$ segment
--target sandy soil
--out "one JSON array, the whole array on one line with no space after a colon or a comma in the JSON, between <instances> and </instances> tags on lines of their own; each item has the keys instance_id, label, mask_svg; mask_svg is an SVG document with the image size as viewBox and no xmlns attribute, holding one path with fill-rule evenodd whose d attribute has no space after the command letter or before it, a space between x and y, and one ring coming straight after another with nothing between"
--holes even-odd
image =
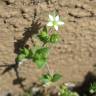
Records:
<instances>
[{"instance_id":1,"label":"sandy soil","mask_svg":"<svg viewBox=\"0 0 96 96\"><path fill-rule=\"evenodd\" d=\"M59 14L62 18L62 19L65 23L64 27L60 27L60 32L62 39L62 41L58 44L53 46L49 59L49 62L51 69L56 70L56 72L60 72L63 76L62 81L61 79L60 83L65 82L74 82L76 83L81 82L85 79L84 78L88 72L93 72L94 68L94 64L96 64L96 0L52 0L53 3L48 4L47 0L0 0L0 74L1 72L0 79L0 96L5 96L5 91L8 92L12 92L13 94L17 94L21 92L22 90L21 85L21 88L19 82L17 82L17 78L16 73L11 65L12 69L6 72L7 71L5 69L9 67L5 66L2 65L8 65L15 64L15 59L17 55L19 48L27 45L27 44L31 45L31 34L34 34L35 31L38 31L40 23L41 21L41 26L46 22L48 18L48 14L55 10L56 9L59 13ZM30 61L26 61L23 65L19 66L18 71L21 78L19 79L24 80L23 85L24 83L25 87L29 87L32 83L33 82L35 82L42 72L42 71L36 68L35 64ZM38 22L33 22L34 19L38 20ZM44 70L43 70L44 73L46 71ZM34 28L35 25L35 30ZM3 72L4 74L1 73Z\"/></svg>"}]
</instances>

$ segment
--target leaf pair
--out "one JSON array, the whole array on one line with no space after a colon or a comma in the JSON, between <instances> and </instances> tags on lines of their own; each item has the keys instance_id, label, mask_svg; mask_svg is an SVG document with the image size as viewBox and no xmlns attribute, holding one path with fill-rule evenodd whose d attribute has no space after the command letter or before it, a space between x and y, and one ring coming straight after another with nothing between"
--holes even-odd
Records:
<instances>
[{"instance_id":1,"label":"leaf pair","mask_svg":"<svg viewBox=\"0 0 96 96\"><path fill-rule=\"evenodd\" d=\"M61 77L61 75L59 74L54 74L52 75L48 73L49 74L44 74L40 79L43 84L47 85L53 82L54 82L58 81Z\"/></svg>"},{"instance_id":2,"label":"leaf pair","mask_svg":"<svg viewBox=\"0 0 96 96\"><path fill-rule=\"evenodd\" d=\"M55 33L54 33L50 35L49 36L48 31L46 27L44 27L43 31L40 32L38 36L41 41L45 43L57 43L60 39L60 38L59 34Z\"/></svg>"},{"instance_id":3,"label":"leaf pair","mask_svg":"<svg viewBox=\"0 0 96 96\"><path fill-rule=\"evenodd\" d=\"M49 51L49 48L48 47L44 47L40 48L35 47L31 49L24 48L20 50L20 54L18 55L16 60L18 61L16 62L19 62L23 60L24 59L32 59L36 64L38 68L42 68L46 65L44 64L47 64L47 60Z\"/></svg>"},{"instance_id":4,"label":"leaf pair","mask_svg":"<svg viewBox=\"0 0 96 96\"><path fill-rule=\"evenodd\" d=\"M36 50L34 54L32 60L33 58L33 60L36 64L38 68L42 68L47 64L47 60L49 51L49 48L45 47L41 48L40 48Z\"/></svg>"}]
</instances>

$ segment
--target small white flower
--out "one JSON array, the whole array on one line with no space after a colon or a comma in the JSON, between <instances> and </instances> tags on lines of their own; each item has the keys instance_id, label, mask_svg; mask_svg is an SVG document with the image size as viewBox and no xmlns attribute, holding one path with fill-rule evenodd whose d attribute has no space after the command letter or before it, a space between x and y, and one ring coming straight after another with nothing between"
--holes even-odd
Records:
<instances>
[{"instance_id":1,"label":"small white flower","mask_svg":"<svg viewBox=\"0 0 96 96\"><path fill-rule=\"evenodd\" d=\"M59 15L58 15L55 17L49 14L49 21L47 25L48 26L53 26L57 32L58 30L58 26L60 25L64 25L64 22L60 21Z\"/></svg>"}]
</instances>

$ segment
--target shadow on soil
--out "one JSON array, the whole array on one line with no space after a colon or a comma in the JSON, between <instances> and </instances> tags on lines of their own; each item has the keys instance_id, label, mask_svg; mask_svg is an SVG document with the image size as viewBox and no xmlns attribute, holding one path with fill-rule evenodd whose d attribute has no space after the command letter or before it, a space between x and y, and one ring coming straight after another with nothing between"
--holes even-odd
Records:
<instances>
[{"instance_id":1,"label":"shadow on soil","mask_svg":"<svg viewBox=\"0 0 96 96\"><path fill-rule=\"evenodd\" d=\"M93 95L89 93L89 89L91 84L94 82L96 82L96 77L93 73L89 72L88 73L85 77L85 79L82 84L75 87L74 90L75 91L79 93L80 95L81 96L93 96ZM96 96L95 94L94 96Z\"/></svg>"},{"instance_id":2,"label":"shadow on soil","mask_svg":"<svg viewBox=\"0 0 96 96\"><path fill-rule=\"evenodd\" d=\"M19 54L20 48L23 48L27 46L28 47L28 45L26 45L26 41L27 42L29 38L32 38L32 35L37 34L39 30L41 27L40 28L41 23L38 23L38 21L35 22L34 20L31 26L32 27L26 28L25 27L25 31L23 35L23 39L22 37L21 39L16 41L14 44L14 48L15 48L14 52L17 54Z\"/></svg>"},{"instance_id":3,"label":"shadow on soil","mask_svg":"<svg viewBox=\"0 0 96 96\"><path fill-rule=\"evenodd\" d=\"M30 37L31 39L32 37L32 35L37 34L39 30L41 27L40 28L41 23L38 23L38 20L34 21L33 20L31 27L27 28L25 28L25 31L23 35L23 39L22 37L21 39L16 41L14 44L14 49L15 47L14 52L17 54L19 54L20 48L23 48L27 46L28 47L26 44L26 43ZM4 67L5 68L1 74L3 75L8 72L12 70L14 70L14 71L16 75L16 79L14 81L13 79L13 84L16 85L20 85L21 88L25 91L25 90L24 86L23 81L25 81L25 78L20 77L18 69L19 68L19 64L18 61L17 63L15 59L15 64L1 65L0 66L0 67ZM34 19L36 15L36 14L35 12L34 15Z\"/></svg>"},{"instance_id":4,"label":"shadow on soil","mask_svg":"<svg viewBox=\"0 0 96 96\"><path fill-rule=\"evenodd\" d=\"M48 4L53 2L50 0L43 0L45 1L39 0L32 0L33 5L38 5L40 3L46 2L46 4L50 5Z\"/></svg>"},{"instance_id":5,"label":"shadow on soil","mask_svg":"<svg viewBox=\"0 0 96 96\"><path fill-rule=\"evenodd\" d=\"M14 52L17 54L19 54L20 48L28 47L30 46L26 45L27 42L30 37L31 39L33 35L38 33L40 28L41 28L41 23L38 22L38 19L36 19L37 17L37 10L35 7L34 12L34 16L32 22L31 27L29 27L24 29L23 38L22 38L18 40L14 43L14 49L15 47ZM36 2L34 0L32 1Z\"/></svg>"},{"instance_id":6,"label":"shadow on soil","mask_svg":"<svg viewBox=\"0 0 96 96\"><path fill-rule=\"evenodd\" d=\"M14 71L16 75L16 79L14 80L13 81L14 86L15 85L19 84L17 85L21 85L20 86L24 91L25 89L24 88L23 81L25 81L25 78L20 77L19 74L18 69L19 65L16 63L17 64L4 65L0 65L0 67L5 67L4 71L0 74L3 75L8 72L12 70L14 70Z\"/></svg>"}]
</instances>

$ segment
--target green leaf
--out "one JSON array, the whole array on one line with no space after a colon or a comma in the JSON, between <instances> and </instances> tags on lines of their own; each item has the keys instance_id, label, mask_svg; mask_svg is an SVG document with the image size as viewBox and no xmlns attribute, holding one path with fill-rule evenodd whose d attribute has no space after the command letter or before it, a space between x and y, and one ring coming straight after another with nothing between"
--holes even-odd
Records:
<instances>
[{"instance_id":1,"label":"green leaf","mask_svg":"<svg viewBox=\"0 0 96 96\"><path fill-rule=\"evenodd\" d=\"M41 41L45 43L49 42L50 39L48 33L45 31L44 31L40 32L40 34L38 36Z\"/></svg>"},{"instance_id":2,"label":"green leaf","mask_svg":"<svg viewBox=\"0 0 96 96\"><path fill-rule=\"evenodd\" d=\"M21 61L26 58L25 54L22 54L18 55L16 60L19 62L20 61Z\"/></svg>"},{"instance_id":3,"label":"green leaf","mask_svg":"<svg viewBox=\"0 0 96 96\"><path fill-rule=\"evenodd\" d=\"M33 50L31 48L29 51L29 56L27 57L32 58L33 56Z\"/></svg>"},{"instance_id":4,"label":"green leaf","mask_svg":"<svg viewBox=\"0 0 96 96\"><path fill-rule=\"evenodd\" d=\"M43 32L44 30L47 34L48 32L47 27L45 26L44 25Z\"/></svg>"},{"instance_id":5,"label":"green leaf","mask_svg":"<svg viewBox=\"0 0 96 96\"><path fill-rule=\"evenodd\" d=\"M38 49L38 48L39 47L35 46L29 50L29 56L27 57L32 58L33 58L33 57L35 53Z\"/></svg>"},{"instance_id":6,"label":"green leaf","mask_svg":"<svg viewBox=\"0 0 96 96\"><path fill-rule=\"evenodd\" d=\"M38 36L41 41L45 43L49 42L50 41L50 37L49 37L47 28L48 27L44 26L43 30L40 32Z\"/></svg>"},{"instance_id":7,"label":"green leaf","mask_svg":"<svg viewBox=\"0 0 96 96\"><path fill-rule=\"evenodd\" d=\"M25 48L21 48L23 49L20 49L20 53L25 55L27 58L29 54L29 49Z\"/></svg>"},{"instance_id":8,"label":"green leaf","mask_svg":"<svg viewBox=\"0 0 96 96\"><path fill-rule=\"evenodd\" d=\"M43 58L39 59L34 60L34 61L36 64L38 68L42 68L46 65L47 61L46 59L41 59Z\"/></svg>"},{"instance_id":9,"label":"green leaf","mask_svg":"<svg viewBox=\"0 0 96 96\"><path fill-rule=\"evenodd\" d=\"M52 80L52 82L56 82L57 81L61 79L59 78L63 77L59 74L54 74Z\"/></svg>"},{"instance_id":10,"label":"green leaf","mask_svg":"<svg viewBox=\"0 0 96 96\"><path fill-rule=\"evenodd\" d=\"M51 35L50 40L51 43L56 43L60 41L60 37L59 34L55 33Z\"/></svg>"},{"instance_id":11,"label":"green leaf","mask_svg":"<svg viewBox=\"0 0 96 96\"><path fill-rule=\"evenodd\" d=\"M40 48L36 50L32 58L33 60L36 64L38 68L42 68L47 64L47 60L48 56L49 48L45 47L41 48Z\"/></svg>"},{"instance_id":12,"label":"green leaf","mask_svg":"<svg viewBox=\"0 0 96 96\"><path fill-rule=\"evenodd\" d=\"M24 49L24 53L26 57L29 55L29 49L25 48Z\"/></svg>"},{"instance_id":13,"label":"green leaf","mask_svg":"<svg viewBox=\"0 0 96 96\"><path fill-rule=\"evenodd\" d=\"M46 84L47 83L51 81L51 76L48 74L44 74L40 79L42 83Z\"/></svg>"},{"instance_id":14,"label":"green leaf","mask_svg":"<svg viewBox=\"0 0 96 96\"><path fill-rule=\"evenodd\" d=\"M39 49L35 52L35 57L40 58L47 58L48 57L49 49L48 47L44 47Z\"/></svg>"}]
</instances>

